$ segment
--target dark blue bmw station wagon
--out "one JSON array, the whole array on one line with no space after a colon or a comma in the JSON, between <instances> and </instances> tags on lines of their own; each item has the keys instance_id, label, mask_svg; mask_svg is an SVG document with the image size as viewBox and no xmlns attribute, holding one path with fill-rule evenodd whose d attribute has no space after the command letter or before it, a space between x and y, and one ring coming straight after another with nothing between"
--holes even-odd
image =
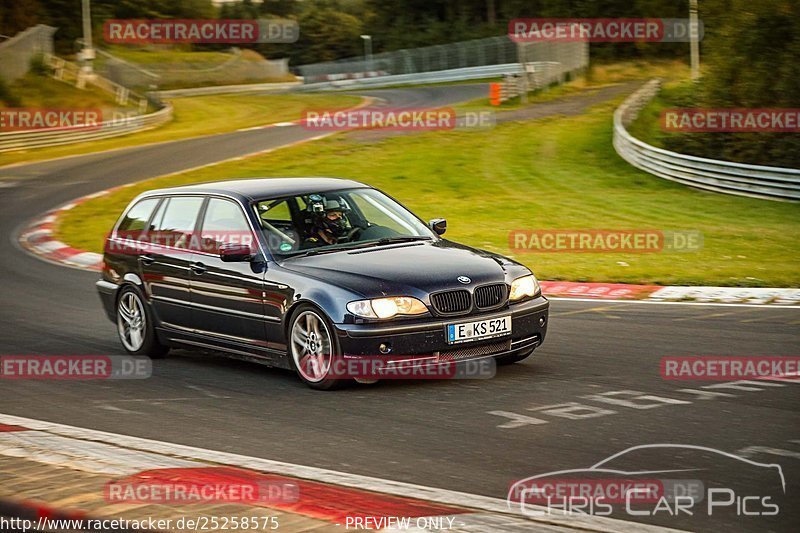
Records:
<instances>
[{"instance_id":1,"label":"dark blue bmw station wagon","mask_svg":"<svg viewBox=\"0 0 800 533\"><path fill-rule=\"evenodd\" d=\"M434 219L427 224L383 192L356 181L327 178L274 178L227 181L149 191L132 200L106 240L102 278L96 284L108 316L115 324L126 352L160 358L172 347L212 349L234 357L294 370L305 383L316 389L332 389L353 379L335 369L340 361L367 357L403 365L432 366L482 360L508 364L525 359L544 341L547 326L549 302L542 296L537 280L527 267L500 255L451 242L441 237L447 228L445 219Z\"/></svg>"}]
</instances>

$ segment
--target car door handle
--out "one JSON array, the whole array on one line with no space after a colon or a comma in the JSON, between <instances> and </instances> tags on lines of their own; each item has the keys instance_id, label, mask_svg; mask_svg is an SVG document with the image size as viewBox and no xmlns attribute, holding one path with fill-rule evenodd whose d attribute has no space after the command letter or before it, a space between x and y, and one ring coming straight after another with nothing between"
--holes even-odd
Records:
<instances>
[{"instance_id":1,"label":"car door handle","mask_svg":"<svg viewBox=\"0 0 800 533\"><path fill-rule=\"evenodd\" d=\"M197 275L201 275L205 273L207 271L207 267L202 263L196 262L197 263L192 263L190 266L191 270Z\"/></svg>"},{"instance_id":2,"label":"car door handle","mask_svg":"<svg viewBox=\"0 0 800 533\"><path fill-rule=\"evenodd\" d=\"M138 257L139 262L140 262L145 265L149 265L153 263L155 260L151 255L147 254L143 254Z\"/></svg>"}]
</instances>

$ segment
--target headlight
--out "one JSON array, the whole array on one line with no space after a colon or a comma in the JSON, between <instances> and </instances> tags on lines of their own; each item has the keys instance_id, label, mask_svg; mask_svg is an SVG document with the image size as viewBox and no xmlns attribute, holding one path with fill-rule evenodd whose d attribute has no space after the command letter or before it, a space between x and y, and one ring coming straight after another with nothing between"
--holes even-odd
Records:
<instances>
[{"instance_id":1,"label":"headlight","mask_svg":"<svg viewBox=\"0 0 800 533\"><path fill-rule=\"evenodd\" d=\"M348 303L346 307L349 312L359 317L387 319L399 315L418 315L428 312L427 307L418 299L411 297L402 296L400 297L391 297L368 300L361 300Z\"/></svg>"},{"instance_id":2,"label":"headlight","mask_svg":"<svg viewBox=\"0 0 800 533\"><path fill-rule=\"evenodd\" d=\"M540 292L540 287L536 279L532 274L515 279L512 283L509 296L509 300L514 301L524 298L537 296Z\"/></svg>"}]
</instances>

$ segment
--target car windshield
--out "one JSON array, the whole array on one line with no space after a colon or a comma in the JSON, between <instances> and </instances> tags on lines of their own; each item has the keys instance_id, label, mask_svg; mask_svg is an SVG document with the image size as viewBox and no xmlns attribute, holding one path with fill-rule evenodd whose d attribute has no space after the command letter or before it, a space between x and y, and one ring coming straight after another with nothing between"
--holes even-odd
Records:
<instances>
[{"instance_id":1,"label":"car windshield","mask_svg":"<svg viewBox=\"0 0 800 533\"><path fill-rule=\"evenodd\" d=\"M274 257L280 259L294 256L333 252L339 250L382 245L398 242L434 239L434 233L414 215L401 205L378 190L367 188L358 188L260 200L254 206L269 248Z\"/></svg>"}]
</instances>

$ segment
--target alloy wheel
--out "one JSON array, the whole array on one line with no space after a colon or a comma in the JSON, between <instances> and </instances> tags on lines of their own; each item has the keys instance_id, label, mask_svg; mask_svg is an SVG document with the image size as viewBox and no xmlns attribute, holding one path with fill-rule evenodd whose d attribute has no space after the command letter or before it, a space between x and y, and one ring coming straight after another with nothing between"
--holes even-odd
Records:
<instances>
[{"instance_id":1,"label":"alloy wheel","mask_svg":"<svg viewBox=\"0 0 800 533\"><path fill-rule=\"evenodd\" d=\"M314 383L322 381L329 373L333 356L331 338L327 326L322 318L313 311L303 311L293 322L291 334L291 349L293 360L298 371L305 380Z\"/></svg>"},{"instance_id":2,"label":"alloy wheel","mask_svg":"<svg viewBox=\"0 0 800 533\"><path fill-rule=\"evenodd\" d=\"M146 331L146 322L144 306L139 297L132 291L128 291L123 294L118 302L117 311L117 321L119 334L121 341L127 350L131 352L136 352L140 350L144 344Z\"/></svg>"}]
</instances>

